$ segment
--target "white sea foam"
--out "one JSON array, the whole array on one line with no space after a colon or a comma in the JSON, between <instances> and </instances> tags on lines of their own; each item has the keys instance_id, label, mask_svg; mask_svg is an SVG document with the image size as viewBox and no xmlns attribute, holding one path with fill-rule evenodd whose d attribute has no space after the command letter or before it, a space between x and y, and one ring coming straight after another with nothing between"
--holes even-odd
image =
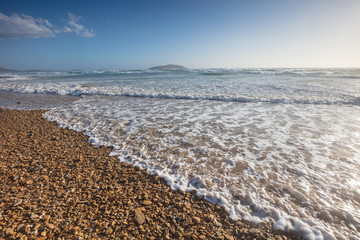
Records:
<instances>
[{"instance_id":1,"label":"white sea foam","mask_svg":"<svg viewBox=\"0 0 360 240\"><path fill-rule=\"evenodd\" d=\"M197 190L198 195L212 202L224 206L232 218L241 218L257 222L264 220L274 222L275 228L286 230L294 229L308 239L348 239L351 235L359 237L360 225L360 200L357 188L360 177L360 146L357 141L360 136L360 108L356 106L320 105L304 105L224 102L191 100L155 99L102 96L88 96L74 104L51 110L46 115L48 119L57 121L62 126L85 132L94 144L101 144L114 147L113 155L119 155L119 159L142 167L164 178L172 188L184 190Z\"/></svg>"}]
</instances>

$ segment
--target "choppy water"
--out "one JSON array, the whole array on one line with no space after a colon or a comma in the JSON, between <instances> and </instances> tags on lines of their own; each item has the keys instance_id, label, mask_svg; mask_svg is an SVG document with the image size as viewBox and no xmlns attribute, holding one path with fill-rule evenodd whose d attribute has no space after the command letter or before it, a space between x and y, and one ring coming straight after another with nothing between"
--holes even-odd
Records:
<instances>
[{"instance_id":1,"label":"choppy water","mask_svg":"<svg viewBox=\"0 0 360 240\"><path fill-rule=\"evenodd\" d=\"M94 144L102 144L115 147L112 154L119 155L119 159L142 167L165 178L174 189L193 190L210 201L224 206L232 217L246 219L256 222L263 221L273 221L276 229L294 229L308 239L360 239L360 69L204 69L183 71L112 71L3 74L0 78L0 89L13 91L57 94L64 95L82 95L79 101L52 109L45 114L48 119L56 121L62 126L85 132Z\"/></svg>"}]
</instances>

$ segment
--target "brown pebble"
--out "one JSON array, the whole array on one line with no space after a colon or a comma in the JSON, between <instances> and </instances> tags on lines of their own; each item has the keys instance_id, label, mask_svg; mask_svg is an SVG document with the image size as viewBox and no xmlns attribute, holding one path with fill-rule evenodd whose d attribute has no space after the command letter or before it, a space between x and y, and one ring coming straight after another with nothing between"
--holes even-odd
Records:
<instances>
[{"instance_id":1,"label":"brown pebble","mask_svg":"<svg viewBox=\"0 0 360 240\"><path fill-rule=\"evenodd\" d=\"M55 225L51 224L52 223L47 223L46 225L49 229L53 230L52 229L56 228Z\"/></svg>"},{"instance_id":2,"label":"brown pebble","mask_svg":"<svg viewBox=\"0 0 360 240\"><path fill-rule=\"evenodd\" d=\"M225 238L227 240L233 240L235 239L231 236L227 234L226 233Z\"/></svg>"},{"instance_id":3,"label":"brown pebble","mask_svg":"<svg viewBox=\"0 0 360 240\"><path fill-rule=\"evenodd\" d=\"M140 225L144 223L145 221L145 217L141 210L138 208L139 209L135 209L135 217L134 219L136 223Z\"/></svg>"},{"instance_id":4,"label":"brown pebble","mask_svg":"<svg viewBox=\"0 0 360 240\"><path fill-rule=\"evenodd\" d=\"M143 201L143 204L146 205L151 205L153 203L151 202L152 201L147 200Z\"/></svg>"},{"instance_id":5,"label":"brown pebble","mask_svg":"<svg viewBox=\"0 0 360 240\"><path fill-rule=\"evenodd\" d=\"M5 231L6 234L9 235L13 235L14 233L13 229L11 228L7 228Z\"/></svg>"},{"instance_id":6,"label":"brown pebble","mask_svg":"<svg viewBox=\"0 0 360 240\"><path fill-rule=\"evenodd\" d=\"M195 224L199 224L201 221L202 220L198 217L193 217L192 219Z\"/></svg>"},{"instance_id":7,"label":"brown pebble","mask_svg":"<svg viewBox=\"0 0 360 240\"><path fill-rule=\"evenodd\" d=\"M42 231L41 234L41 236L45 237L47 233L46 231Z\"/></svg>"},{"instance_id":8,"label":"brown pebble","mask_svg":"<svg viewBox=\"0 0 360 240\"><path fill-rule=\"evenodd\" d=\"M23 235L20 237L20 240L27 240L28 239L27 236Z\"/></svg>"},{"instance_id":9,"label":"brown pebble","mask_svg":"<svg viewBox=\"0 0 360 240\"><path fill-rule=\"evenodd\" d=\"M260 230L255 228L251 228L250 230L249 228L249 233L256 234L260 233Z\"/></svg>"},{"instance_id":10,"label":"brown pebble","mask_svg":"<svg viewBox=\"0 0 360 240\"><path fill-rule=\"evenodd\" d=\"M17 232L25 232L26 228L26 225L24 224L19 224L17 227Z\"/></svg>"},{"instance_id":11,"label":"brown pebble","mask_svg":"<svg viewBox=\"0 0 360 240\"><path fill-rule=\"evenodd\" d=\"M191 204L188 202L184 202L185 207L189 209L191 208Z\"/></svg>"}]
</instances>

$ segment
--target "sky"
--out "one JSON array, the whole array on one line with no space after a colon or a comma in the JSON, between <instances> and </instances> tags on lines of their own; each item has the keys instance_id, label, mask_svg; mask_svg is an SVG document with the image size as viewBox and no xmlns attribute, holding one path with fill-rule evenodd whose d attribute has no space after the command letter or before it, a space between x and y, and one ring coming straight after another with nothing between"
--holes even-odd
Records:
<instances>
[{"instance_id":1,"label":"sky","mask_svg":"<svg viewBox=\"0 0 360 240\"><path fill-rule=\"evenodd\" d=\"M108 1L79 0L75 1L59 0L36 1L2 0L0 6L0 67L25 70L33 69L62 70L80 69L84 70L105 69L144 69L154 66L166 64L178 64L191 68L274 68L295 67L299 68L320 67L360 67L360 0L354 0L213 0L148 0Z\"/></svg>"}]
</instances>

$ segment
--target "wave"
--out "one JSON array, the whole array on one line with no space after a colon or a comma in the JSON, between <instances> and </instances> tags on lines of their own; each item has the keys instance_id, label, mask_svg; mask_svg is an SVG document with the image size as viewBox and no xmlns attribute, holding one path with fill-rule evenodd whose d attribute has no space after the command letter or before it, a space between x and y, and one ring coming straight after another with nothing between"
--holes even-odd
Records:
<instances>
[{"instance_id":1,"label":"wave","mask_svg":"<svg viewBox=\"0 0 360 240\"><path fill-rule=\"evenodd\" d=\"M196 100L219 101L231 102L250 103L261 103L284 104L303 104L326 105L355 105L360 106L360 98L355 98L351 100L337 100L339 101L321 99L317 100L303 99L296 99L274 98L268 98L270 99L262 98L257 98L235 97L220 97L214 96L210 97L174 96L160 94L152 95L135 94L123 93L118 96L134 97L147 98L160 98L171 99L192 100Z\"/></svg>"},{"instance_id":2,"label":"wave","mask_svg":"<svg viewBox=\"0 0 360 240\"><path fill-rule=\"evenodd\" d=\"M77 76L112 76L148 74L153 75L160 74L195 74L212 77L210 76L237 75L268 75L270 76L275 75L313 77L328 77L356 79L360 79L360 69L319 69L283 68L238 68L240 69L232 68L213 68L209 69L192 69L170 70L151 70L147 69L143 70L136 69L132 70L92 70L88 71L80 70L65 71L61 72L60 71L46 72L24 72L8 75L8 80L14 80L12 76L22 77L27 76L38 76L49 77L54 76L58 77Z\"/></svg>"},{"instance_id":3,"label":"wave","mask_svg":"<svg viewBox=\"0 0 360 240\"><path fill-rule=\"evenodd\" d=\"M360 69L348 69L344 70L326 69L188 69L175 71L149 70L106 70L59 72L8 74L0 76L0 89L16 92L45 93L51 94L79 96L84 95L121 96L131 97L176 99L243 102L260 102L278 104L311 104L334 105L360 105L360 82L352 79L360 78Z\"/></svg>"},{"instance_id":4,"label":"wave","mask_svg":"<svg viewBox=\"0 0 360 240\"><path fill-rule=\"evenodd\" d=\"M260 103L283 104L302 104L325 105L351 105L360 106L360 97L348 97L348 99L339 99L333 100L321 98L317 99L311 99L303 98L299 99L282 97L283 98L275 97L261 97L239 96L235 97L229 96L199 96L195 95L193 96L169 94L150 94L134 93L126 92L116 93L112 92L90 91L82 91L81 89L71 90L59 89L50 90L32 89L5 89L12 92L27 93L40 93L61 95L80 96L118 96L127 97L144 98L163 99L186 100L211 101L233 102L246 103ZM83 88L92 87L91 85L82 85Z\"/></svg>"}]
</instances>

